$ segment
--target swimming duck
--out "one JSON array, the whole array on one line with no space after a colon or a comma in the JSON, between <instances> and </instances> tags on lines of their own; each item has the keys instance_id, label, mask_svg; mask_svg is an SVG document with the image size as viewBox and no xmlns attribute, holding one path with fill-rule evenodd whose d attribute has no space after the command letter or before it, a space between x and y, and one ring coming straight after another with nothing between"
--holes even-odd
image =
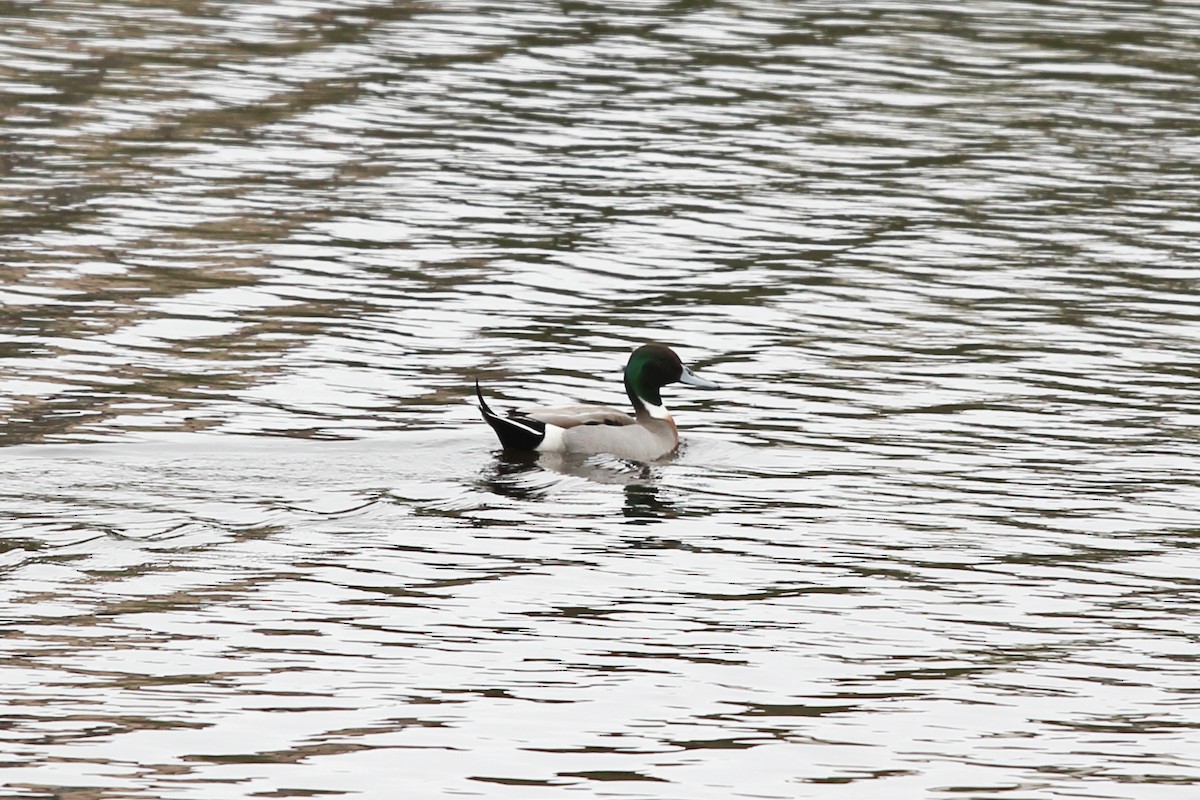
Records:
<instances>
[{"instance_id":1,"label":"swimming duck","mask_svg":"<svg viewBox=\"0 0 1200 800\"><path fill-rule=\"evenodd\" d=\"M660 389L667 384L679 382L705 389L718 389L718 385L693 373L668 346L654 343L638 347L631 355L624 371L624 385L635 410L634 417L616 408L594 405L568 405L522 409L501 416L488 407L476 380L476 391L483 417L495 431L505 449L544 452L591 454L605 453L636 461L653 461L669 453L679 444L677 426L662 401Z\"/></svg>"}]
</instances>

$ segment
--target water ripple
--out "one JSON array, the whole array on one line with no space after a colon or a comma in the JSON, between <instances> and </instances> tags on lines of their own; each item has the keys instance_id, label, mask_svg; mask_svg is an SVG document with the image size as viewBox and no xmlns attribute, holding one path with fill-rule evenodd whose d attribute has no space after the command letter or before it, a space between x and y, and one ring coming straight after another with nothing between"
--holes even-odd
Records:
<instances>
[{"instance_id":1,"label":"water ripple","mask_svg":"<svg viewBox=\"0 0 1200 800\"><path fill-rule=\"evenodd\" d=\"M534 786L616 797L817 797L842 784L873 793L1184 798L1200 779L1194 709L1196 454L1196 173L1195 8L1083 2L1040 6L996 0L956 10L912 3L420 3L290 2L215 4L9 3L0 9L0 321L0 486L5 672L13 691L0 751L10 795L232 798L340 793L527 797ZM715 395L668 388L685 446L662 464L501 456L470 402L475 377L504 401L624 403L619 371L632 346L659 338L727 388Z\"/></svg>"}]
</instances>

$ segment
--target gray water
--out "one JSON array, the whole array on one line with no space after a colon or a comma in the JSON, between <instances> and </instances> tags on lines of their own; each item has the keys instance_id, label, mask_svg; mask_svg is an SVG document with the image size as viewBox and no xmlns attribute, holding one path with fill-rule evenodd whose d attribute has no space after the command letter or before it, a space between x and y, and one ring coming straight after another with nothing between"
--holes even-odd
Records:
<instances>
[{"instance_id":1,"label":"gray water","mask_svg":"<svg viewBox=\"0 0 1200 800\"><path fill-rule=\"evenodd\" d=\"M1200 6L1190 3L650 2L108 2L0 2L0 631L0 797L71 800L292 797L726 800L730 798L1195 798L1200 790L1200 400L1200 244ZM667 390L685 443L664 462L505 457L472 403L476 377L499 406L567 400L624 404L619 372L630 349L661 339L724 391Z\"/></svg>"}]
</instances>

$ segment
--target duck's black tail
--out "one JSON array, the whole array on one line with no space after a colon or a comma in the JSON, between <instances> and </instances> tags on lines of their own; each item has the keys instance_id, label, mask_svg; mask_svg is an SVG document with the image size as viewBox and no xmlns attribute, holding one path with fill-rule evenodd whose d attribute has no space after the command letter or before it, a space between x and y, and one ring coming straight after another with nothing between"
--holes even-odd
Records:
<instances>
[{"instance_id":1,"label":"duck's black tail","mask_svg":"<svg viewBox=\"0 0 1200 800\"><path fill-rule=\"evenodd\" d=\"M535 450L545 438L545 423L523 415L512 413L506 417L496 414L488 405L482 395L478 381L476 379L476 393L484 419L494 429L504 449L530 451Z\"/></svg>"}]
</instances>

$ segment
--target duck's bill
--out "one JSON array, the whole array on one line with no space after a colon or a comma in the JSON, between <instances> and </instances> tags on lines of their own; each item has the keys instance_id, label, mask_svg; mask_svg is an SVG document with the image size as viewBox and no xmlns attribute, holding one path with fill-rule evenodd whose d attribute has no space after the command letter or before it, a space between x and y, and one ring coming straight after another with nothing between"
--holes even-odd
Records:
<instances>
[{"instance_id":1,"label":"duck's bill","mask_svg":"<svg viewBox=\"0 0 1200 800\"><path fill-rule=\"evenodd\" d=\"M684 367L679 381L682 383L704 389L720 389L719 385L716 383L701 377L692 372L689 368Z\"/></svg>"}]
</instances>

